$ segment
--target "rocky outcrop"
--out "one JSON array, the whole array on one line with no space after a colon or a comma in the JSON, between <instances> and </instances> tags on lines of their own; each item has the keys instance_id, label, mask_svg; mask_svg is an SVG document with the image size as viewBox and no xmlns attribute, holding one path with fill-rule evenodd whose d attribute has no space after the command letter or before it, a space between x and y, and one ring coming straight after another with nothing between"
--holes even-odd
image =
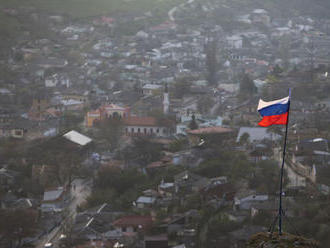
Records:
<instances>
[{"instance_id":1,"label":"rocky outcrop","mask_svg":"<svg viewBox=\"0 0 330 248\"><path fill-rule=\"evenodd\" d=\"M257 233L251 237L247 243L247 244L246 248L319 248L319 243L313 240L304 238L304 237L294 235L286 233L281 234L283 235L278 235L278 233Z\"/></svg>"}]
</instances>

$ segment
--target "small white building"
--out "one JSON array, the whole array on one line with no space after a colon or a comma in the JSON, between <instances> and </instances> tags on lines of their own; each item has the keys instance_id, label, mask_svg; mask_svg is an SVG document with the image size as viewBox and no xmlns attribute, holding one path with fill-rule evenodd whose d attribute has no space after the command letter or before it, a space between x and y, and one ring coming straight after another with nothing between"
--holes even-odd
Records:
<instances>
[{"instance_id":1,"label":"small white building","mask_svg":"<svg viewBox=\"0 0 330 248\"><path fill-rule=\"evenodd\" d=\"M143 86L142 90L144 95L149 96L153 95L160 91L163 86L155 84L147 84Z\"/></svg>"},{"instance_id":2,"label":"small white building","mask_svg":"<svg viewBox=\"0 0 330 248\"><path fill-rule=\"evenodd\" d=\"M237 35L232 35L234 36L227 36L226 38L227 44L230 48L235 49L239 49L243 47L243 40L241 36Z\"/></svg>"},{"instance_id":3,"label":"small white building","mask_svg":"<svg viewBox=\"0 0 330 248\"><path fill-rule=\"evenodd\" d=\"M156 198L154 197L145 196L141 196L137 199L136 204L137 208L148 208L152 207L155 203L156 202Z\"/></svg>"}]
</instances>

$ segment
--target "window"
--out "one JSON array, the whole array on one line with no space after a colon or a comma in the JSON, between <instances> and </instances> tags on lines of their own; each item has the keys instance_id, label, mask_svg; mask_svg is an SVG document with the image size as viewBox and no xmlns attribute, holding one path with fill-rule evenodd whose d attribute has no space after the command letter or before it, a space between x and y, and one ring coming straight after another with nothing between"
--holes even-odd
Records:
<instances>
[{"instance_id":1,"label":"window","mask_svg":"<svg viewBox=\"0 0 330 248\"><path fill-rule=\"evenodd\" d=\"M159 133L159 128L158 129L157 127L156 132Z\"/></svg>"},{"instance_id":2,"label":"window","mask_svg":"<svg viewBox=\"0 0 330 248\"><path fill-rule=\"evenodd\" d=\"M131 132L134 133L134 128L131 128Z\"/></svg>"},{"instance_id":3,"label":"window","mask_svg":"<svg viewBox=\"0 0 330 248\"><path fill-rule=\"evenodd\" d=\"M23 133L22 130L15 130L14 132L15 136L22 136Z\"/></svg>"},{"instance_id":4,"label":"window","mask_svg":"<svg viewBox=\"0 0 330 248\"><path fill-rule=\"evenodd\" d=\"M147 132L147 129L145 127L144 129L144 134L148 133Z\"/></svg>"},{"instance_id":5,"label":"window","mask_svg":"<svg viewBox=\"0 0 330 248\"><path fill-rule=\"evenodd\" d=\"M140 133L140 128L138 128L138 133Z\"/></svg>"},{"instance_id":6,"label":"window","mask_svg":"<svg viewBox=\"0 0 330 248\"><path fill-rule=\"evenodd\" d=\"M150 133L153 133L153 128L150 128Z\"/></svg>"}]
</instances>

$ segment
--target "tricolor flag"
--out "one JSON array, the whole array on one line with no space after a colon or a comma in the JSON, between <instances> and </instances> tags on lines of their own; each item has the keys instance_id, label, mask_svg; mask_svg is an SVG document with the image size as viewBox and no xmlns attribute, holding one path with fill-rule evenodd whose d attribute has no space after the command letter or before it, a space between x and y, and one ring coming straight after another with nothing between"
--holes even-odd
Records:
<instances>
[{"instance_id":1,"label":"tricolor flag","mask_svg":"<svg viewBox=\"0 0 330 248\"><path fill-rule=\"evenodd\" d=\"M267 102L264 101L260 99L259 102L258 107L258 111L263 118L258 124L263 127L267 127L273 125L286 125L288 121L288 115L290 103L290 99L289 96L278 100Z\"/></svg>"}]
</instances>

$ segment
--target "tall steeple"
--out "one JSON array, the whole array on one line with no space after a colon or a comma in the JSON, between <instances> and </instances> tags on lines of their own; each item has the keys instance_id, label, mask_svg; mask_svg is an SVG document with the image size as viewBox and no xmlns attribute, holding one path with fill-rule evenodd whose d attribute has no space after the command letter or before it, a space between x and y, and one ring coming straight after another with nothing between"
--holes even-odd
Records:
<instances>
[{"instance_id":1,"label":"tall steeple","mask_svg":"<svg viewBox=\"0 0 330 248\"><path fill-rule=\"evenodd\" d=\"M170 103L169 100L168 87L166 82L165 87L165 88L163 96L163 112L166 116L169 112L169 107Z\"/></svg>"}]
</instances>

